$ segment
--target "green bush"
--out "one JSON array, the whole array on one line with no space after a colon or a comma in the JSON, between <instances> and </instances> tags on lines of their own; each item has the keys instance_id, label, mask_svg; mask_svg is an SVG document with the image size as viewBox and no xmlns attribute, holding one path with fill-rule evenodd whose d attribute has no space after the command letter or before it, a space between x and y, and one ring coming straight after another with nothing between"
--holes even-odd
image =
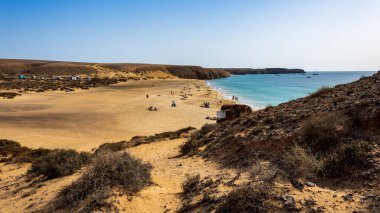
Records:
<instances>
[{"instance_id":1,"label":"green bush","mask_svg":"<svg viewBox=\"0 0 380 213\"><path fill-rule=\"evenodd\" d=\"M73 150L53 150L53 151L37 159L32 163L31 167L28 171L28 175L32 177L39 176L41 175L47 179L50 179L70 175L81 168L84 165L88 164L91 158L91 154L83 152L79 153Z\"/></svg>"},{"instance_id":2,"label":"green bush","mask_svg":"<svg viewBox=\"0 0 380 213\"><path fill-rule=\"evenodd\" d=\"M151 183L151 165L143 163L142 161L133 157L127 153L115 153L110 151L106 151L98 154L93 160L88 170L76 181L59 193L58 197L54 201L48 208L49 211L54 211L58 209L64 209L79 212L90 212L105 205L104 199L109 196L111 187L117 187L123 190L127 193L135 193Z\"/></svg>"}]
</instances>

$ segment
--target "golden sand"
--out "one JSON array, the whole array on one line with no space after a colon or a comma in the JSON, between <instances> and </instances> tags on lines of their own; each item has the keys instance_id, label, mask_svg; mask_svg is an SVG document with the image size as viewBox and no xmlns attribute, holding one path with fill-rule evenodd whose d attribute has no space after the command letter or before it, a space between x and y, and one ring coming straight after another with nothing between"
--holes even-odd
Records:
<instances>
[{"instance_id":1,"label":"golden sand","mask_svg":"<svg viewBox=\"0 0 380 213\"><path fill-rule=\"evenodd\" d=\"M191 126L198 128L210 121L206 117L214 117L220 106L221 95L209 89L204 81L194 80L172 79L174 80L149 80L131 81L102 88L96 88L88 90L78 90L74 92L51 92L24 94L20 97L8 100L0 99L0 138L15 140L26 146L33 148L62 148L89 151L106 142L128 140L135 135L150 135L166 131L177 130L184 127ZM211 102L211 108L201 108L200 105L205 101ZM186 100L181 100L180 94L190 94ZM153 112L146 109L151 106L155 107L159 110ZM177 107L170 107L172 100L177 103Z\"/></svg>"}]
</instances>

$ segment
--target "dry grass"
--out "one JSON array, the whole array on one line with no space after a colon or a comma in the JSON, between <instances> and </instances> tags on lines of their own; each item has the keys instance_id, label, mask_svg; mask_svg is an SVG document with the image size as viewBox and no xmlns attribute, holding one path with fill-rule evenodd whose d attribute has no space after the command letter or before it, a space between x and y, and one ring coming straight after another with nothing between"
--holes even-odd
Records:
<instances>
[{"instance_id":1,"label":"dry grass","mask_svg":"<svg viewBox=\"0 0 380 213\"><path fill-rule=\"evenodd\" d=\"M312 93L307 97L309 98L313 98L320 97L327 94L332 91L333 91L333 88L328 86L324 86L320 88L316 91L317 92Z\"/></svg>"}]
</instances>

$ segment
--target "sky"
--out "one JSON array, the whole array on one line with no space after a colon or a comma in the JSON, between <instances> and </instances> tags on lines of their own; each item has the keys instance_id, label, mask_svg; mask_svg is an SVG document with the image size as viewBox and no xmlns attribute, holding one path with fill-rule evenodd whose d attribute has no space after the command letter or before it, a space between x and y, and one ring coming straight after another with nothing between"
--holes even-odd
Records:
<instances>
[{"instance_id":1,"label":"sky","mask_svg":"<svg viewBox=\"0 0 380 213\"><path fill-rule=\"evenodd\" d=\"M380 0L197 0L25 0L0 0L0 58L33 59L94 62L115 62L199 65L205 67L245 67L258 68L275 67L300 68L311 71L352 71L357 70L374 71L380 69Z\"/></svg>"}]
</instances>

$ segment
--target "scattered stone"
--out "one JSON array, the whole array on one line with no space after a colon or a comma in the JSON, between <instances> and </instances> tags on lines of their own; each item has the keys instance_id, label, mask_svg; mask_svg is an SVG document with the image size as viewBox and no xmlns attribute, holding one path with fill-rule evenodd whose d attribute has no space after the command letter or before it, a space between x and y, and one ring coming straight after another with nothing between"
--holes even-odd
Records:
<instances>
[{"instance_id":1,"label":"scattered stone","mask_svg":"<svg viewBox=\"0 0 380 213\"><path fill-rule=\"evenodd\" d=\"M303 190L304 186L304 184L296 179L291 179L291 183L293 187L299 190Z\"/></svg>"},{"instance_id":2,"label":"scattered stone","mask_svg":"<svg viewBox=\"0 0 380 213\"><path fill-rule=\"evenodd\" d=\"M308 181L304 183L306 184L305 185L309 187L313 187L317 185L316 184Z\"/></svg>"},{"instance_id":3,"label":"scattered stone","mask_svg":"<svg viewBox=\"0 0 380 213\"><path fill-rule=\"evenodd\" d=\"M322 207L316 207L312 208L309 212L310 213L323 213L324 212L324 208Z\"/></svg>"},{"instance_id":4,"label":"scattered stone","mask_svg":"<svg viewBox=\"0 0 380 213\"><path fill-rule=\"evenodd\" d=\"M353 199L353 194L351 193L348 194L341 197L346 201L352 201Z\"/></svg>"},{"instance_id":5,"label":"scattered stone","mask_svg":"<svg viewBox=\"0 0 380 213\"><path fill-rule=\"evenodd\" d=\"M282 196L282 199L285 201L284 204L288 210L294 211L292 210L297 210L296 205L296 203L294 197L293 197L290 195L286 194Z\"/></svg>"}]
</instances>

